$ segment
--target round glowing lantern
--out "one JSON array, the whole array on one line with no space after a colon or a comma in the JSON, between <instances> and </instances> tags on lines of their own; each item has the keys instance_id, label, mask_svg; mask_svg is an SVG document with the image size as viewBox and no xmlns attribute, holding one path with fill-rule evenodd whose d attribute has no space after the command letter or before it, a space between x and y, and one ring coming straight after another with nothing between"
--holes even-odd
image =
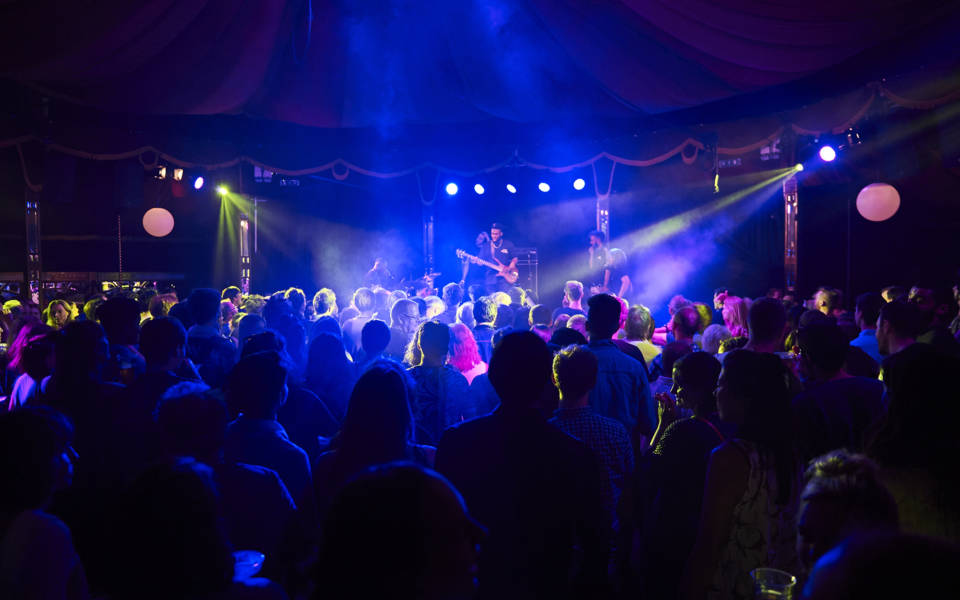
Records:
<instances>
[{"instance_id":1,"label":"round glowing lantern","mask_svg":"<svg viewBox=\"0 0 960 600\"><path fill-rule=\"evenodd\" d=\"M157 207L149 209L144 215L142 222L144 228L148 234L154 237L163 237L168 235L174 229L174 216L166 209Z\"/></svg>"},{"instance_id":2,"label":"round glowing lantern","mask_svg":"<svg viewBox=\"0 0 960 600\"><path fill-rule=\"evenodd\" d=\"M900 196L898 192L892 185L884 183L872 183L863 188L859 193L856 200L857 210L865 219L876 222L884 221L892 217L898 211L900 204Z\"/></svg>"}]
</instances>

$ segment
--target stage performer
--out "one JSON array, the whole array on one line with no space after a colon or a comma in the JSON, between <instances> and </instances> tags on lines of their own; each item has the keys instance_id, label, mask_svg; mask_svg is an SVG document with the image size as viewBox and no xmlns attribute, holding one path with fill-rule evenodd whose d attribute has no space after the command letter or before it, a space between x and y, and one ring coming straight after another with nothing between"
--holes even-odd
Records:
<instances>
[{"instance_id":1,"label":"stage performer","mask_svg":"<svg viewBox=\"0 0 960 600\"><path fill-rule=\"evenodd\" d=\"M609 267L611 260L609 253L605 245L605 236L603 232L595 229L588 234L589 244L588 252L589 262L590 291L594 294L601 293L606 293L609 289L611 273Z\"/></svg>"},{"instance_id":2,"label":"stage performer","mask_svg":"<svg viewBox=\"0 0 960 600\"><path fill-rule=\"evenodd\" d=\"M477 253L477 259L505 267L497 270L488 266L477 264L474 268L474 273L483 272L483 280L487 293L492 293L498 291L505 291L513 285L508 279L509 274L515 274L517 261L514 244L503 236L504 227L498 223L492 223L489 234L481 232L476 239ZM464 260L462 274L461 285L465 284L472 260Z\"/></svg>"}]
</instances>

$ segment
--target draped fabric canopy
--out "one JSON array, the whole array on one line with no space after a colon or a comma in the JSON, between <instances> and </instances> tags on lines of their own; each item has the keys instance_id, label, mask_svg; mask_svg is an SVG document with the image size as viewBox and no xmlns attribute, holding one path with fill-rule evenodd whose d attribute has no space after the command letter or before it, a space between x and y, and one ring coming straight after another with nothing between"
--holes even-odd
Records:
<instances>
[{"instance_id":1,"label":"draped fabric canopy","mask_svg":"<svg viewBox=\"0 0 960 600\"><path fill-rule=\"evenodd\" d=\"M388 174L417 168L421 162L455 162L447 168L475 171L498 166L518 144L516 135L497 135L506 128L538 127L549 132L552 124L597 123L653 123L655 127L681 127L648 149L595 139L585 146L545 156L527 155L528 162L549 166L568 165L607 152L638 163L704 147L696 125L746 116L768 118L732 127L713 127L721 154L768 142L788 125L798 132L831 131L863 115L872 100L882 94L901 105L942 103L955 97L960 50L960 3L929 0L547 0L177 0L73 2L36 0L0 6L0 76L59 99L104 111L154 117L244 115L262 123L302 126L297 140L321 140L306 150L267 152L239 146L200 154L189 140L170 141L168 132L90 134L83 140L59 138L62 152L128 156L152 147L173 163L221 165L243 160L293 172L316 172L334 168ZM484 156L460 162L418 130L457 127ZM897 88L898 78L929 67L939 86L916 95L928 80ZM359 148L379 150L378 160L352 161L349 150ZM537 143L558 146L547 134ZM20 129L16 135L47 136ZM320 145L334 151L317 154ZM834 97L833 104L813 104ZM428 143L434 151L417 151Z\"/></svg>"}]
</instances>

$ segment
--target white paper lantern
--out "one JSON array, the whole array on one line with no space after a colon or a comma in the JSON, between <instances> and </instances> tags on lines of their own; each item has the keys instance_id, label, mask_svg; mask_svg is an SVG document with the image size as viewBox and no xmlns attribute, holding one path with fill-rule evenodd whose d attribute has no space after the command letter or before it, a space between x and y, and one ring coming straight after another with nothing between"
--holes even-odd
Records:
<instances>
[{"instance_id":1,"label":"white paper lantern","mask_svg":"<svg viewBox=\"0 0 960 600\"><path fill-rule=\"evenodd\" d=\"M858 194L856 202L857 210L865 219L876 222L884 221L892 217L898 211L900 204L900 196L898 192L892 185L884 183L872 183L863 188Z\"/></svg>"},{"instance_id":2,"label":"white paper lantern","mask_svg":"<svg viewBox=\"0 0 960 600\"><path fill-rule=\"evenodd\" d=\"M163 208L156 207L150 209L144 214L142 222L144 228L149 235L156 237L163 237L168 235L174 229L174 217L169 211Z\"/></svg>"}]
</instances>

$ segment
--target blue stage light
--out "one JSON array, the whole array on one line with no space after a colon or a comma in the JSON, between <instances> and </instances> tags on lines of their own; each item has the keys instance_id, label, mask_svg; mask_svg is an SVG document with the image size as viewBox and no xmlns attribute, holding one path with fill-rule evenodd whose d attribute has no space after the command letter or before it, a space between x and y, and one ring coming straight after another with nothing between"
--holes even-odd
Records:
<instances>
[{"instance_id":1,"label":"blue stage light","mask_svg":"<svg viewBox=\"0 0 960 600\"><path fill-rule=\"evenodd\" d=\"M550 191L550 187L548 183L544 182L541 182L538 184L538 188L540 191L545 193Z\"/></svg>"},{"instance_id":2,"label":"blue stage light","mask_svg":"<svg viewBox=\"0 0 960 600\"><path fill-rule=\"evenodd\" d=\"M837 152L832 146L826 145L821 147L819 151L819 156L823 161L828 162L834 161L837 156Z\"/></svg>"},{"instance_id":3,"label":"blue stage light","mask_svg":"<svg viewBox=\"0 0 960 600\"><path fill-rule=\"evenodd\" d=\"M585 180L582 178L577 178L573 183L573 185L574 189L579 191L584 189L585 187Z\"/></svg>"},{"instance_id":4,"label":"blue stage light","mask_svg":"<svg viewBox=\"0 0 960 600\"><path fill-rule=\"evenodd\" d=\"M507 191L512 194L516 194L517 192L517 188L512 184L507 184L506 187Z\"/></svg>"},{"instance_id":5,"label":"blue stage light","mask_svg":"<svg viewBox=\"0 0 960 600\"><path fill-rule=\"evenodd\" d=\"M195 180L193 186L195 190L199 190L203 187L204 183L204 179L202 176L198 176Z\"/></svg>"},{"instance_id":6,"label":"blue stage light","mask_svg":"<svg viewBox=\"0 0 960 600\"><path fill-rule=\"evenodd\" d=\"M481 195L485 194L485 189L482 185L478 183L479 184L475 184L474 189L476 194Z\"/></svg>"},{"instance_id":7,"label":"blue stage light","mask_svg":"<svg viewBox=\"0 0 960 600\"><path fill-rule=\"evenodd\" d=\"M459 189L456 183L451 182L445 185L445 190L448 195L453 196L457 194Z\"/></svg>"}]
</instances>

